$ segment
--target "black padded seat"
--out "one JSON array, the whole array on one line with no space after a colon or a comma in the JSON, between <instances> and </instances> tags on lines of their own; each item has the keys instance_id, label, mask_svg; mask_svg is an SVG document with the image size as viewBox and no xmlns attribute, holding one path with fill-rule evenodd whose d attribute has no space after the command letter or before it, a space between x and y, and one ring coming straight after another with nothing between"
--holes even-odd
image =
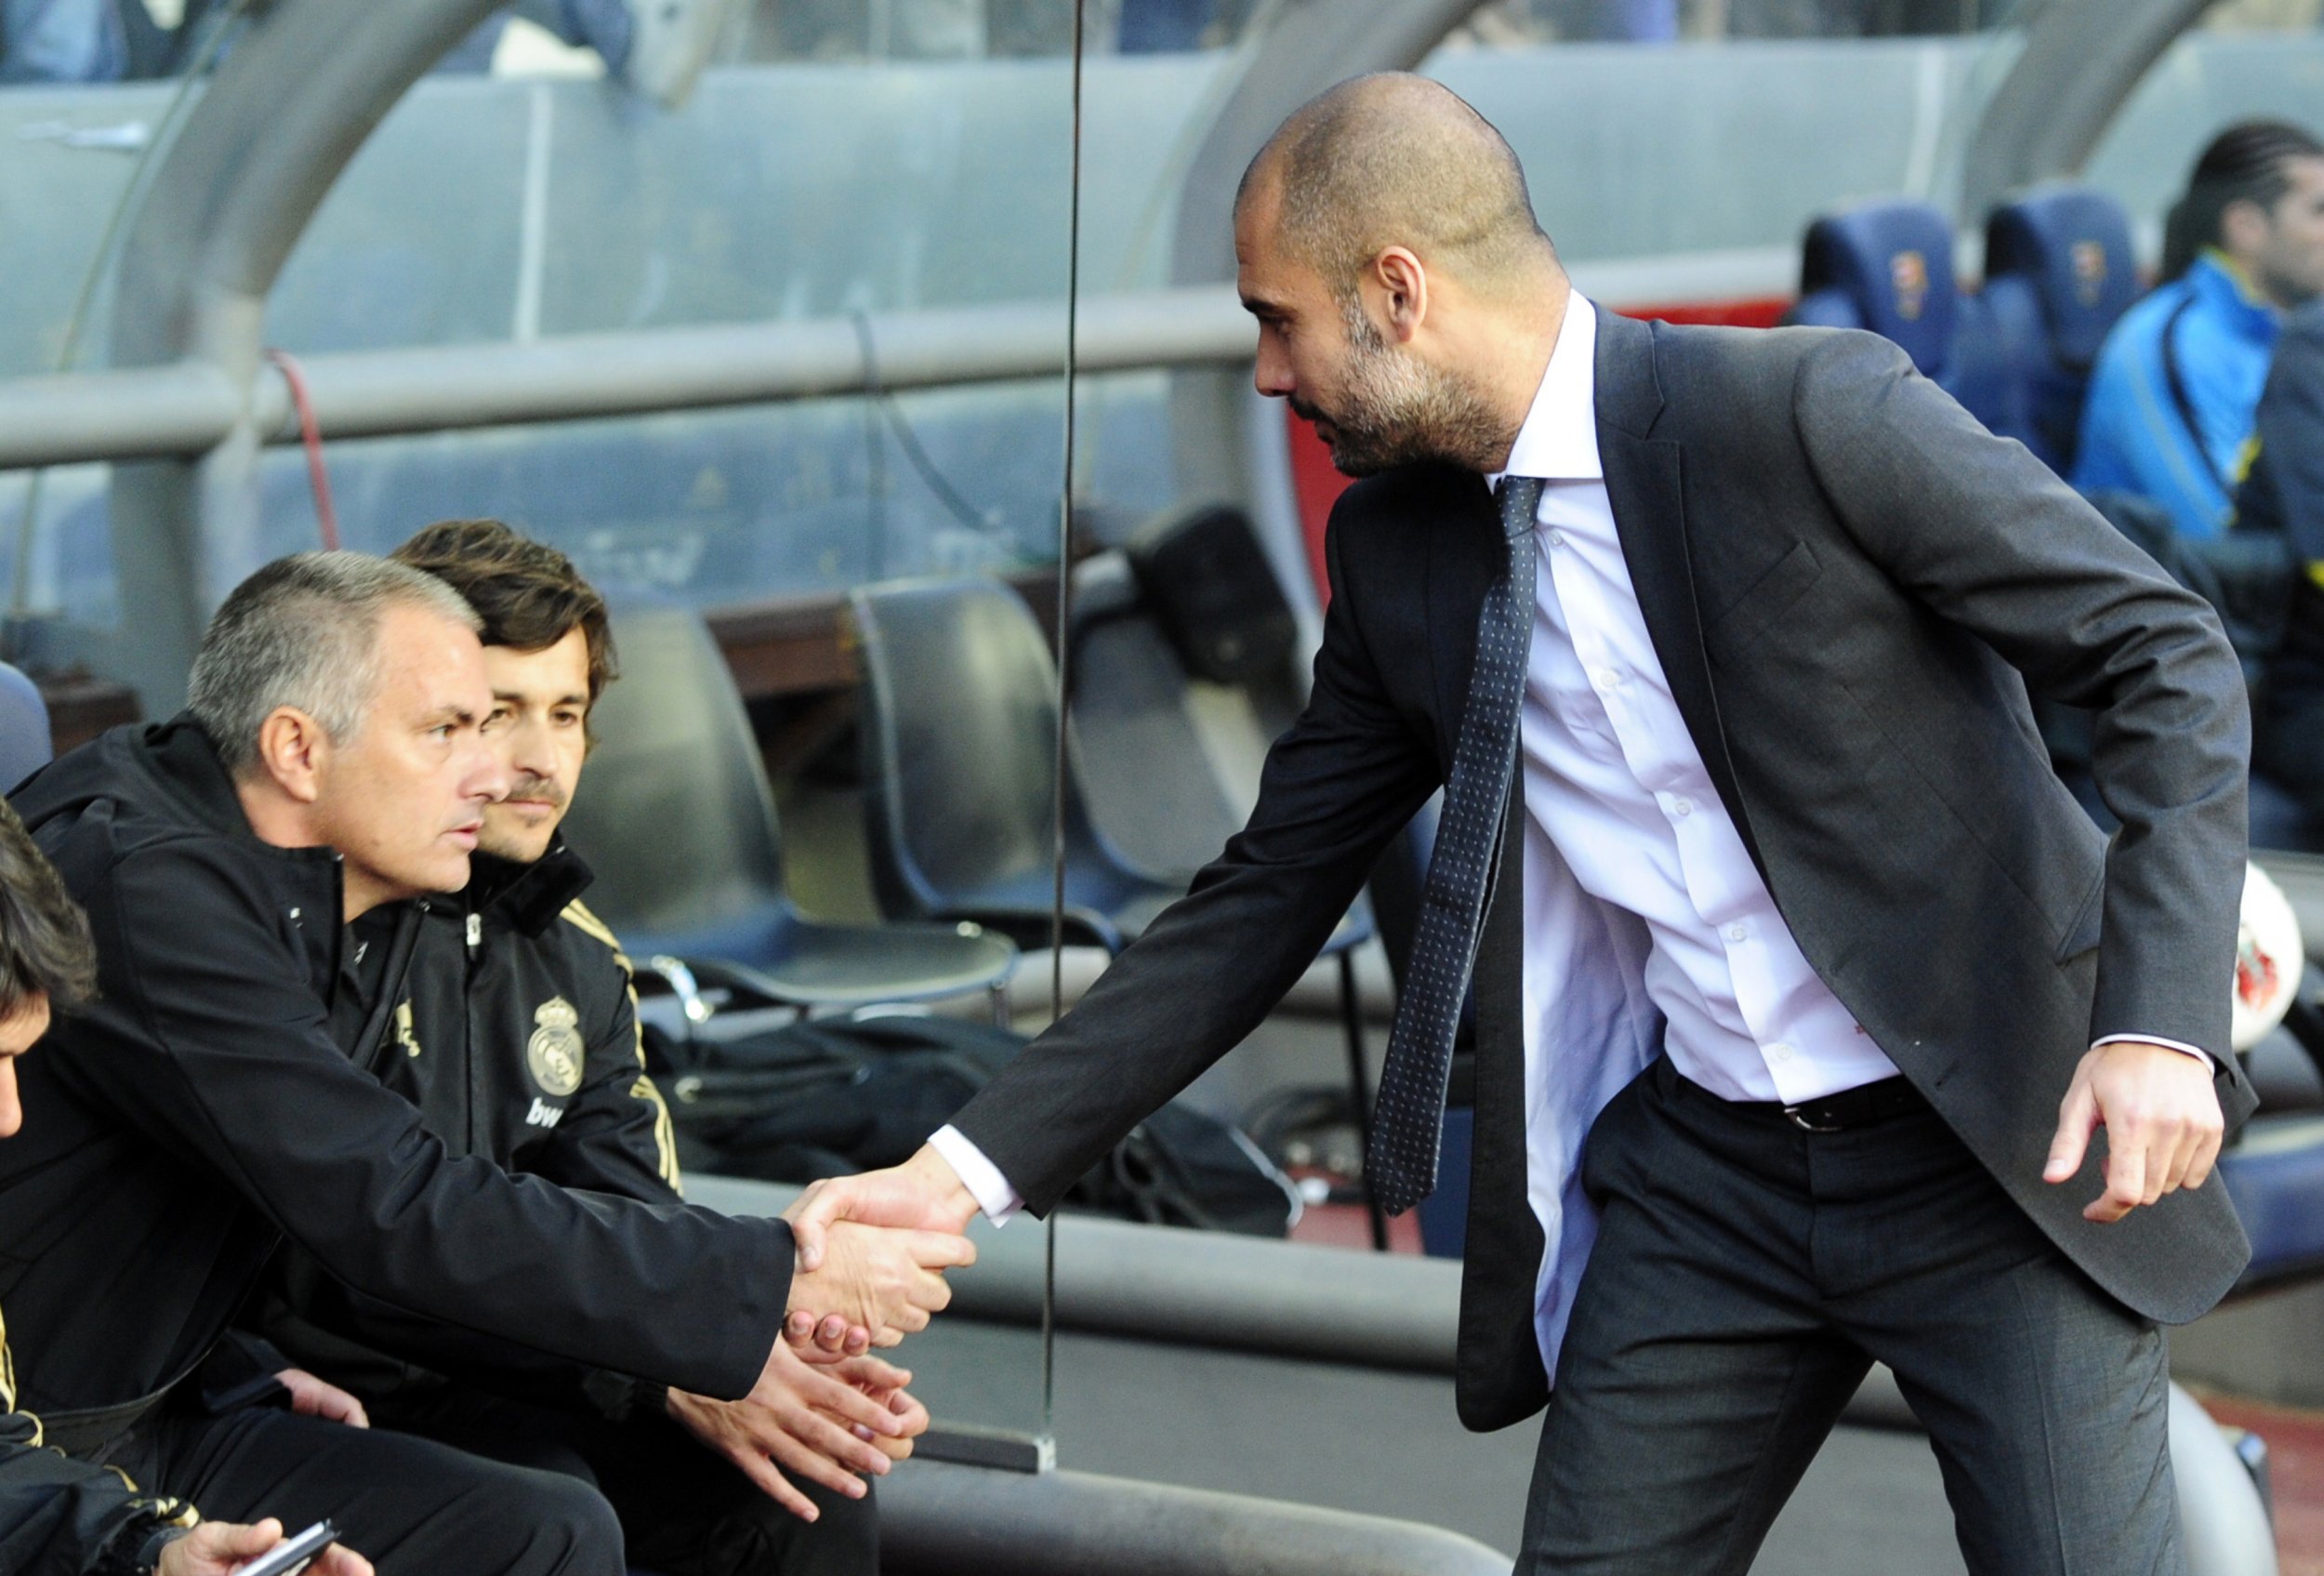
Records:
<instances>
[{"instance_id":1,"label":"black padded seat","mask_svg":"<svg viewBox=\"0 0 2324 1576\"><path fill-rule=\"evenodd\" d=\"M600 700L591 718L596 741L570 821L575 842L599 876L587 899L643 965L661 954L685 960L706 978L803 1010L826 1010L992 993L996 1013L1018 951L1006 938L966 924L850 925L815 920L799 912L785 888L777 818L758 748L730 670L698 614L636 597L615 601L614 629L624 676Z\"/></svg>"},{"instance_id":2,"label":"black padded seat","mask_svg":"<svg viewBox=\"0 0 2324 1576\"><path fill-rule=\"evenodd\" d=\"M45 701L30 678L11 665L0 661L0 792L10 792L52 758L53 749L51 727Z\"/></svg>"},{"instance_id":3,"label":"black padded seat","mask_svg":"<svg viewBox=\"0 0 2324 1576\"><path fill-rule=\"evenodd\" d=\"M1057 674L1041 632L1021 599L996 581L969 578L899 582L853 591L850 610L860 656L866 842L884 913L988 924L1030 947L1049 945L1052 920ZM1121 814L1162 867L1131 857L1089 814L1082 732L1069 725L1066 739L1063 939L1118 953L1185 891L1195 870L1242 821L1206 762L1186 710L1189 675L1156 622L1153 599L1123 578L1090 582L1089 616L1075 628L1076 647L1093 658L1076 689L1070 720L1093 717ZM1337 957L1351 1096L1359 1129L1368 1132L1368 1077L1353 949L1374 934L1370 908L1360 897L1327 939L1320 955ZM1386 1246L1386 1218L1371 1207L1374 1246Z\"/></svg>"},{"instance_id":4,"label":"black padded seat","mask_svg":"<svg viewBox=\"0 0 2324 1576\"><path fill-rule=\"evenodd\" d=\"M1057 739L1056 674L1042 633L1020 598L994 580L957 578L897 582L855 589L849 605L860 658L866 841L877 896L890 917L967 920L997 929L1025 946L1048 946L1052 901L1052 765ZM1090 821L1070 761L1065 803L1064 940L1117 952L1183 891L1182 883L1135 863Z\"/></svg>"}]
</instances>

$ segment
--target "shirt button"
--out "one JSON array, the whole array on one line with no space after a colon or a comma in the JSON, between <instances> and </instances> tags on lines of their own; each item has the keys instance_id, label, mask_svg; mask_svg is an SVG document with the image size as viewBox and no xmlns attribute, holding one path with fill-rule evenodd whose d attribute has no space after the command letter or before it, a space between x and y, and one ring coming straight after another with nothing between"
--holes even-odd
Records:
<instances>
[{"instance_id":1,"label":"shirt button","mask_svg":"<svg viewBox=\"0 0 2324 1576\"><path fill-rule=\"evenodd\" d=\"M1681 797L1675 800L1672 808L1675 814L1682 817L1691 814L1693 807L1691 801L1684 797Z\"/></svg>"},{"instance_id":2,"label":"shirt button","mask_svg":"<svg viewBox=\"0 0 2324 1576\"><path fill-rule=\"evenodd\" d=\"M1769 1060L1778 1064L1787 1063L1792 1059L1793 1050L1788 1043L1779 1042L1768 1048Z\"/></svg>"},{"instance_id":3,"label":"shirt button","mask_svg":"<svg viewBox=\"0 0 2324 1576\"><path fill-rule=\"evenodd\" d=\"M1601 669L1595 676L1595 682L1599 690L1610 692L1618 687L1621 682L1621 676L1617 670L1610 669Z\"/></svg>"},{"instance_id":4,"label":"shirt button","mask_svg":"<svg viewBox=\"0 0 2324 1576\"><path fill-rule=\"evenodd\" d=\"M1547 535L1547 543L1552 550L1563 549L1565 545L1565 539L1561 531L1553 530Z\"/></svg>"},{"instance_id":5,"label":"shirt button","mask_svg":"<svg viewBox=\"0 0 2324 1576\"><path fill-rule=\"evenodd\" d=\"M1750 931L1749 925L1740 921L1729 925L1726 934L1731 941L1741 942L1749 938Z\"/></svg>"}]
</instances>

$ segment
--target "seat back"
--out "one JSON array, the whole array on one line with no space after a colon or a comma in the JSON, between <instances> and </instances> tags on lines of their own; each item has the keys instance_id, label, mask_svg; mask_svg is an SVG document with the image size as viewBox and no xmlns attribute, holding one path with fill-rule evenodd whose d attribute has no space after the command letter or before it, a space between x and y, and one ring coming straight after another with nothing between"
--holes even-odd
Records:
<instances>
[{"instance_id":1,"label":"seat back","mask_svg":"<svg viewBox=\"0 0 2324 1576\"><path fill-rule=\"evenodd\" d=\"M1108 551L1087 560L1075 567L1070 707L1080 781L1092 818L1129 862L1141 868L1187 878L1216 854L1248 811L1252 796L1236 795L1211 751L1221 717L1241 698L1238 693L1191 680L1121 552Z\"/></svg>"},{"instance_id":2,"label":"seat back","mask_svg":"<svg viewBox=\"0 0 2324 1576\"><path fill-rule=\"evenodd\" d=\"M1299 623L1246 512L1229 504L1206 504L1165 512L1139 528L1124 547L1144 604L1177 652L1188 676L1214 683L1236 685L1274 683L1289 665L1299 642Z\"/></svg>"},{"instance_id":3,"label":"seat back","mask_svg":"<svg viewBox=\"0 0 2324 1576\"><path fill-rule=\"evenodd\" d=\"M1052 773L1057 725L1054 665L1041 631L1020 598L999 583L975 577L894 582L858 589L849 598L860 663L866 840L875 892L883 912L893 918L931 916L959 906L955 899L1047 869L1050 859Z\"/></svg>"},{"instance_id":4,"label":"seat back","mask_svg":"<svg viewBox=\"0 0 2324 1576\"><path fill-rule=\"evenodd\" d=\"M1203 505L1167 512L1140 526L1119 550L1098 554L1076 567L1070 688L1076 771L1095 827L1135 867L1185 879L1214 856L1252 808L1267 746L1296 712L1299 623L1247 515L1230 505Z\"/></svg>"},{"instance_id":5,"label":"seat back","mask_svg":"<svg viewBox=\"0 0 2324 1576\"><path fill-rule=\"evenodd\" d=\"M741 935L764 934L771 920L787 917L775 810L759 751L730 669L699 615L686 608L624 595L614 600L613 626L623 675L598 702L591 719L594 745L568 823L574 843L598 875L587 900L613 928L635 944L653 936L673 949L749 960Z\"/></svg>"},{"instance_id":6,"label":"seat back","mask_svg":"<svg viewBox=\"0 0 2324 1576\"><path fill-rule=\"evenodd\" d=\"M1868 203L1814 221L1803 245L1802 296L1788 321L1805 324L1863 328L1888 338L1906 351L1917 368L1953 396L1992 431L2024 440L2032 432L2030 410L2010 353L2003 324L1988 300L1959 290L1953 261L1953 232L1941 212L1924 202L1894 199Z\"/></svg>"},{"instance_id":7,"label":"seat back","mask_svg":"<svg viewBox=\"0 0 2324 1576\"><path fill-rule=\"evenodd\" d=\"M53 750L50 723L45 701L30 678L11 665L0 662L0 790L11 791L52 758Z\"/></svg>"},{"instance_id":8,"label":"seat back","mask_svg":"<svg viewBox=\"0 0 2324 1576\"><path fill-rule=\"evenodd\" d=\"M2030 445L2059 470L2072 466L2081 407L2093 366L2108 331L2141 292L2127 214L2114 199L2090 187L2062 183L2043 187L1994 211L1986 232L1985 291L2000 318L2031 418Z\"/></svg>"},{"instance_id":9,"label":"seat back","mask_svg":"<svg viewBox=\"0 0 2324 1576\"><path fill-rule=\"evenodd\" d=\"M1953 270L1953 233L1941 213L1926 203L1896 198L1868 203L1813 221L1803 245L1801 296L1789 321L1816 325L1858 327L1882 335L1904 349L1922 374L1940 380L1953 361L1961 304Z\"/></svg>"}]
</instances>

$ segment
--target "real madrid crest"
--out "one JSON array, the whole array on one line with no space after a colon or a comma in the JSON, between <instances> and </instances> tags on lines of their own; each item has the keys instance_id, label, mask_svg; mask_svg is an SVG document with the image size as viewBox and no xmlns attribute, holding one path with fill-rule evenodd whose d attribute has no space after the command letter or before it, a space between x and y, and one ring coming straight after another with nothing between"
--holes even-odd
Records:
<instances>
[{"instance_id":1,"label":"real madrid crest","mask_svg":"<svg viewBox=\"0 0 2324 1576\"><path fill-rule=\"evenodd\" d=\"M549 1096L561 1098L574 1094L583 1079L584 1045L577 1029L578 1013L562 998L553 998L535 1011L536 1028L526 1043L526 1060L529 1072L539 1088Z\"/></svg>"}]
</instances>

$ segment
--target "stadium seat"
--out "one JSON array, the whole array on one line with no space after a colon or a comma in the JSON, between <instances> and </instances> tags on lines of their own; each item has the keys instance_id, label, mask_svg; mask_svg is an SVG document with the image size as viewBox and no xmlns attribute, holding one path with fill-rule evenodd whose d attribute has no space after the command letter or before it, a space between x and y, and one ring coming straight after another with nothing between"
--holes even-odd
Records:
<instances>
[{"instance_id":1,"label":"stadium seat","mask_svg":"<svg viewBox=\"0 0 2324 1576\"><path fill-rule=\"evenodd\" d=\"M2090 187L2056 183L1994 210L1986 232L1984 298L2001 334L2030 418L2029 447L2063 473L2073 462L2083 399L2095 358L2112 324L2141 293L2127 215L2116 200Z\"/></svg>"},{"instance_id":2,"label":"stadium seat","mask_svg":"<svg viewBox=\"0 0 2324 1576\"><path fill-rule=\"evenodd\" d=\"M1258 768L1269 742L1287 726L1297 707L1298 622L1247 516L1231 505L1205 504L1167 512L1145 523L1118 550L1095 554L1075 569L1070 714L1080 748L1076 759L1094 822L1137 863L1185 885L1242 825L1256 796ZM1339 960L1340 1006L1355 1123L1366 1135L1369 1100L1362 1011L1353 951L1376 933L1370 904L1360 894L1322 950Z\"/></svg>"},{"instance_id":3,"label":"stadium seat","mask_svg":"<svg viewBox=\"0 0 2324 1576\"><path fill-rule=\"evenodd\" d=\"M661 954L683 960L703 984L801 1010L838 1009L991 992L997 1016L1017 950L1002 937L952 925L845 925L810 920L787 898L773 803L746 712L723 658L699 616L688 608L617 599L613 624L624 674L595 707L586 788L574 798L569 827L598 877L587 898L643 966Z\"/></svg>"},{"instance_id":4,"label":"stadium seat","mask_svg":"<svg viewBox=\"0 0 2324 1576\"><path fill-rule=\"evenodd\" d=\"M9 791L53 758L52 737L46 707L37 688L26 675L9 664L0 662L0 788Z\"/></svg>"},{"instance_id":5,"label":"stadium seat","mask_svg":"<svg viewBox=\"0 0 2324 1576\"><path fill-rule=\"evenodd\" d=\"M997 581L967 577L895 582L856 589L849 601L860 661L866 840L876 895L883 913L894 918L959 920L985 924L1026 946L1048 946L1051 909L1052 766L1057 733L1056 670L1042 632L1022 600ZM1140 868L1092 824L1075 771L1066 773L1064 941L1118 952L1183 889L1163 873Z\"/></svg>"},{"instance_id":6,"label":"stadium seat","mask_svg":"<svg viewBox=\"0 0 2324 1576\"><path fill-rule=\"evenodd\" d=\"M2024 440L2031 431L2029 414L2000 329L1988 305L1978 296L1963 296L1955 280L1952 229L1940 212L1926 203L1895 199L1872 202L1818 219L1811 225L1803 247L1801 298L1787 319L1793 324L1868 329L1890 339L1905 351L1921 372L1940 385L1990 430Z\"/></svg>"}]
</instances>

